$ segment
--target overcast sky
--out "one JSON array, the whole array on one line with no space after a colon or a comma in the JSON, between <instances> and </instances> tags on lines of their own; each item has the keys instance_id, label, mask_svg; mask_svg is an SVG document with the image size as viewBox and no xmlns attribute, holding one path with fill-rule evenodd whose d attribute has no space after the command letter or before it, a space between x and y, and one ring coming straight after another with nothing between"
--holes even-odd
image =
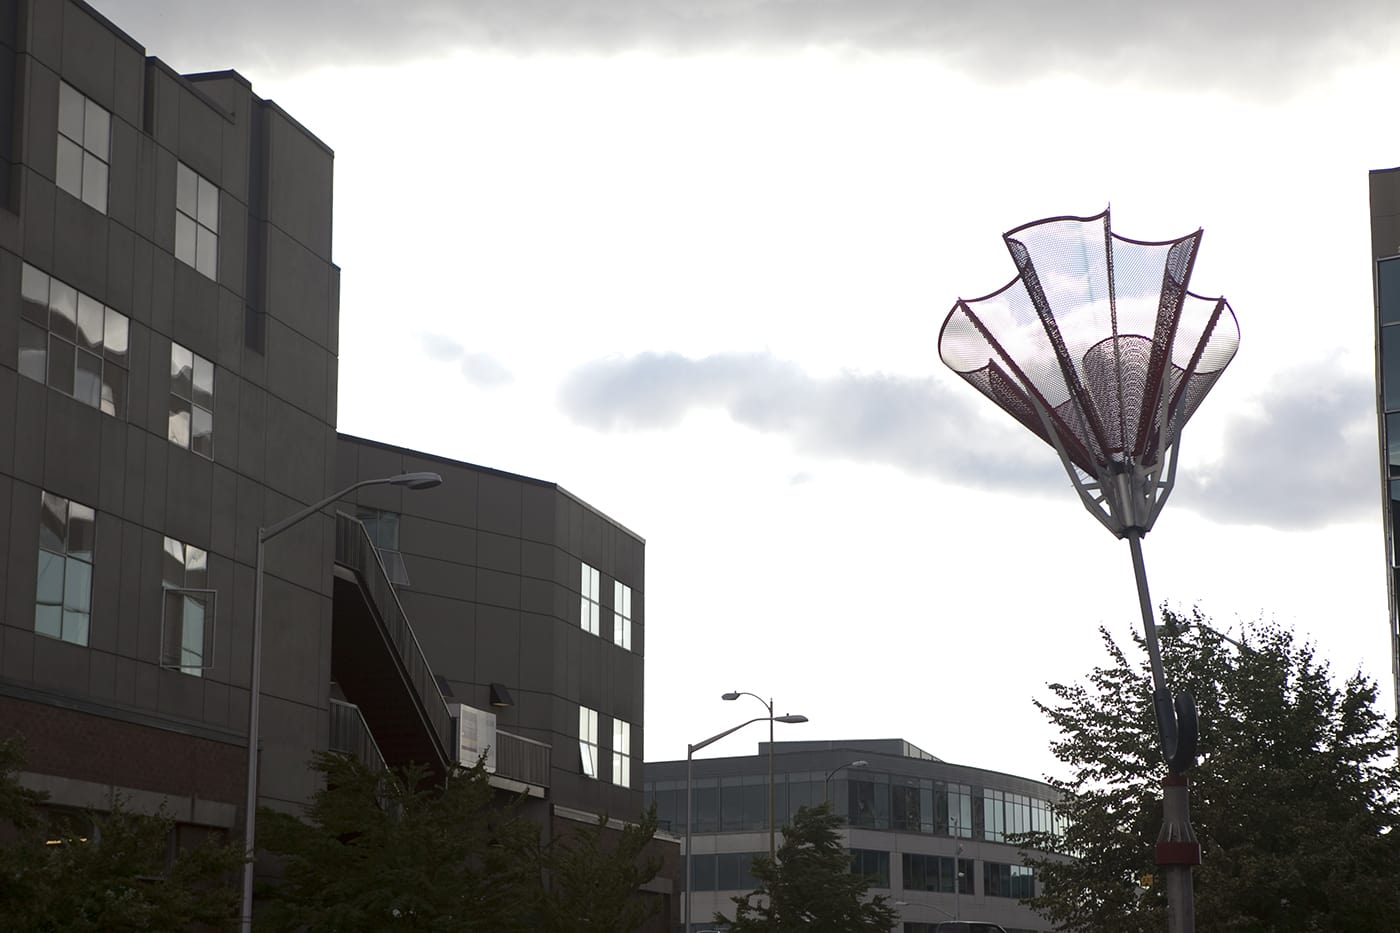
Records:
<instances>
[{"instance_id":1,"label":"overcast sky","mask_svg":"<svg viewBox=\"0 0 1400 933\"><path fill-rule=\"evenodd\" d=\"M1185 433L1179 487L1145 545L1154 600L1202 607L1223 629L1262 616L1294 626L1344 673L1390 681L1376 438L1366 170L1400 164L1400 125L1392 117L1400 7L1383 2L1134 4L888 0L487 0L483 2L95 0L99 10L180 71L237 69L337 151L335 259L342 267L340 429L556 482L647 538L647 758L671 758L756 711L719 702L722 691L753 690L811 718L791 738L902 737L946 759L1033 776L1059 772L1031 698L1099 661L1098 624L1126 638L1137 620L1128 550L1085 514L1053 454L939 363L937 331L955 299L991 293L1014 275L1000 233L1041 216L1113 211L1115 233L1155 241L1205 228L1192 291L1228 297L1241 322L1241 351ZM750 753L758 730L706 751Z\"/></svg>"}]
</instances>

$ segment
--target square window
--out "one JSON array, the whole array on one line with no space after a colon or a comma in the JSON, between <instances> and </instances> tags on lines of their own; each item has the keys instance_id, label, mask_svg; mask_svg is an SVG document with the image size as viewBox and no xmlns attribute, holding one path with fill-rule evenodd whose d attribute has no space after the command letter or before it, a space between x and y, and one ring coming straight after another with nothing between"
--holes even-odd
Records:
<instances>
[{"instance_id":1,"label":"square window","mask_svg":"<svg viewBox=\"0 0 1400 933\"><path fill-rule=\"evenodd\" d=\"M217 279L217 250L219 203L220 191L214 184L180 162L177 166L175 233L175 254L178 259L211 279Z\"/></svg>"},{"instance_id":2,"label":"square window","mask_svg":"<svg viewBox=\"0 0 1400 933\"><path fill-rule=\"evenodd\" d=\"M77 309L76 328L77 342L79 346L92 351L101 351L104 327L104 306L95 299L81 292L77 296Z\"/></svg>"},{"instance_id":3,"label":"square window","mask_svg":"<svg viewBox=\"0 0 1400 933\"><path fill-rule=\"evenodd\" d=\"M170 404L168 422L168 440L180 447L189 448L191 435L191 406L189 402L173 394L170 397Z\"/></svg>"},{"instance_id":4,"label":"square window","mask_svg":"<svg viewBox=\"0 0 1400 933\"><path fill-rule=\"evenodd\" d=\"M55 181L58 186L76 197L81 197L83 176L83 152L80 146L68 139L60 137L57 142L57 162L55 172Z\"/></svg>"},{"instance_id":5,"label":"square window","mask_svg":"<svg viewBox=\"0 0 1400 933\"><path fill-rule=\"evenodd\" d=\"M76 341L77 304L78 294L74 288L51 278L49 294L49 311L48 326L50 331L70 341Z\"/></svg>"},{"instance_id":6,"label":"square window","mask_svg":"<svg viewBox=\"0 0 1400 933\"><path fill-rule=\"evenodd\" d=\"M106 213L108 185L108 168L107 163L90 154L84 154L82 166L82 200L100 213Z\"/></svg>"},{"instance_id":7,"label":"square window","mask_svg":"<svg viewBox=\"0 0 1400 933\"><path fill-rule=\"evenodd\" d=\"M94 408L101 408L103 379L101 358L83 350L76 350L76 365L72 397Z\"/></svg>"},{"instance_id":8,"label":"square window","mask_svg":"<svg viewBox=\"0 0 1400 933\"><path fill-rule=\"evenodd\" d=\"M178 211L188 216L192 222L197 214L198 193L198 176L189 168L182 163L177 163L177 171L176 206Z\"/></svg>"},{"instance_id":9,"label":"square window","mask_svg":"<svg viewBox=\"0 0 1400 933\"><path fill-rule=\"evenodd\" d=\"M168 439L173 443L212 459L215 368L212 363L178 344L171 343L171 385L169 399Z\"/></svg>"},{"instance_id":10,"label":"square window","mask_svg":"<svg viewBox=\"0 0 1400 933\"><path fill-rule=\"evenodd\" d=\"M85 110L86 99L83 95L65 82L59 82L59 132L76 143L81 144L84 138Z\"/></svg>"},{"instance_id":11,"label":"square window","mask_svg":"<svg viewBox=\"0 0 1400 933\"><path fill-rule=\"evenodd\" d=\"M65 82L60 82L59 97L59 116L55 181L58 186L100 212L106 212L108 187L108 165L110 150L110 113Z\"/></svg>"},{"instance_id":12,"label":"square window","mask_svg":"<svg viewBox=\"0 0 1400 933\"><path fill-rule=\"evenodd\" d=\"M18 359L18 372L116 417L123 415L127 381L126 366L129 332L127 318L98 301L26 263L22 266Z\"/></svg>"},{"instance_id":13,"label":"square window","mask_svg":"<svg viewBox=\"0 0 1400 933\"><path fill-rule=\"evenodd\" d=\"M194 266L196 259L196 224L192 218L183 214L177 214L175 230L175 257L187 265Z\"/></svg>"},{"instance_id":14,"label":"square window","mask_svg":"<svg viewBox=\"0 0 1400 933\"><path fill-rule=\"evenodd\" d=\"M82 139L84 149L103 162L107 162L109 157L110 117L106 110L91 100L86 100L84 133Z\"/></svg>"},{"instance_id":15,"label":"square window","mask_svg":"<svg viewBox=\"0 0 1400 933\"><path fill-rule=\"evenodd\" d=\"M48 328L48 316L50 277L37 268L25 262L22 271L22 303L21 312L23 316L32 322L44 328Z\"/></svg>"}]
</instances>

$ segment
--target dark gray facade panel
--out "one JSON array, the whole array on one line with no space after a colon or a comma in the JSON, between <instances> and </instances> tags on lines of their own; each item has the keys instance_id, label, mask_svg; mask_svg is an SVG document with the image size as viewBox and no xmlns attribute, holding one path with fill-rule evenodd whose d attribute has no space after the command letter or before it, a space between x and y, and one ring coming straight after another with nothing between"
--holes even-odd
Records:
<instances>
[{"instance_id":1,"label":"dark gray facade panel","mask_svg":"<svg viewBox=\"0 0 1400 933\"><path fill-rule=\"evenodd\" d=\"M123 488L122 495L123 515L139 520L144 513L145 493L145 468L148 449L147 436L143 430L134 425L128 424L125 432L126 436L125 453L122 476Z\"/></svg>"},{"instance_id":2,"label":"dark gray facade panel","mask_svg":"<svg viewBox=\"0 0 1400 933\"><path fill-rule=\"evenodd\" d=\"M33 646L33 680L66 693L82 693L87 686L89 675L89 662L90 652L87 648L37 634Z\"/></svg>"},{"instance_id":3,"label":"dark gray facade panel","mask_svg":"<svg viewBox=\"0 0 1400 933\"><path fill-rule=\"evenodd\" d=\"M149 314L149 326L156 332L168 338L172 335L175 304L175 269L177 262L168 251L168 247L160 249L158 243L152 254L152 290Z\"/></svg>"},{"instance_id":4,"label":"dark gray facade panel","mask_svg":"<svg viewBox=\"0 0 1400 933\"><path fill-rule=\"evenodd\" d=\"M246 381L240 384L238 395L238 413L236 445L237 471L255 481L262 481L264 477L264 465L267 449L265 427L268 415L268 398L264 389L254 382ZM218 443L217 432L220 427L216 424L216 448Z\"/></svg>"},{"instance_id":5,"label":"dark gray facade panel","mask_svg":"<svg viewBox=\"0 0 1400 933\"><path fill-rule=\"evenodd\" d=\"M52 183L55 174L57 147L57 103L59 96L59 76L55 71L31 61L27 70L24 92L29 101L24 122L25 131L22 136L24 162L31 170Z\"/></svg>"},{"instance_id":6,"label":"dark gray facade panel","mask_svg":"<svg viewBox=\"0 0 1400 933\"><path fill-rule=\"evenodd\" d=\"M206 550L210 549L213 485L213 464L201 456L184 449L171 445L167 455L166 511L165 530L171 537Z\"/></svg>"},{"instance_id":7,"label":"dark gray facade panel","mask_svg":"<svg viewBox=\"0 0 1400 933\"><path fill-rule=\"evenodd\" d=\"M324 496L325 434L333 431L329 426L274 395L268 394L265 405L266 421L265 481L270 486L305 504L316 501Z\"/></svg>"},{"instance_id":8,"label":"dark gray facade panel","mask_svg":"<svg viewBox=\"0 0 1400 933\"><path fill-rule=\"evenodd\" d=\"M283 323L274 316L266 321L267 369L266 386L268 391L324 422L327 418L325 390L327 358L325 350Z\"/></svg>"},{"instance_id":9,"label":"dark gray facade panel","mask_svg":"<svg viewBox=\"0 0 1400 933\"><path fill-rule=\"evenodd\" d=\"M271 208L267 216L272 225L302 245L324 261L329 262L331 255L332 177L326 167L332 158L329 150L305 134L284 114L274 108L268 117L268 139L272 158L269 182Z\"/></svg>"},{"instance_id":10,"label":"dark gray facade panel","mask_svg":"<svg viewBox=\"0 0 1400 933\"><path fill-rule=\"evenodd\" d=\"M89 677L85 692L88 697L94 700L112 702L116 700L116 668L117 658L113 654L99 650L91 650L89 654Z\"/></svg>"},{"instance_id":11,"label":"dark gray facade panel","mask_svg":"<svg viewBox=\"0 0 1400 933\"><path fill-rule=\"evenodd\" d=\"M118 40L114 46L111 104L110 109L115 117L135 128L141 127L143 118L145 58L142 51Z\"/></svg>"},{"instance_id":12,"label":"dark gray facade panel","mask_svg":"<svg viewBox=\"0 0 1400 933\"><path fill-rule=\"evenodd\" d=\"M101 420L104 416L97 410L58 393L49 393L44 476L44 487L63 496L77 499L86 504L96 506L100 496L99 481Z\"/></svg>"},{"instance_id":13,"label":"dark gray facade panel","mask_svg":"<svg viewBox=\"0 0 1400 933\"><path fill-rule=\"evenodd\" d=\"M92 572L91 607L88 647L97 652L114 653L118 647L120 609L122 522L117 516L99 511L96 515L94 557Z\"/></svg>"},{"instance_id":14,"label":"dark gray facade panel","mask_svg":"<svg viewBox=\"0 0 1400 933\"><path fill-rule=\"evenodd\" d=\"M518 602L518 579L521 572L521 542L519 538L482 530L477 533L477 563L483 570L494 571L511 576L513 584L512 589L517 591L512 597L513 601Z\"/></svg>"},{"instance_id":15,"label":"dark gray facade panel","mask_svg":"<svg viewBox=\"0 0 1400 933\"><path fill-rule=\"evenodd\" d=\"M201 356L217 363L218 337L219 289L215 283L186 264L176 261L173 268L173 304L172 325L168 336Z\"/></svg>"},{"instance_id":16,"label":"dark gray facade panel","mask_svg":"<svg viewBox=\"0 0 1400 933\"><path fill-rule=\"evenodd\" d=\"M276 318L324 348L330 347L329 319L333 310L330 285L331 272L323 260L276 226L269 226L266 239L267 313Z\"/></svg>"},{"instance_id":17,"label":"dark gray facade panel","mask_svg":"<svg viewBox=\"0 0 1400 933\"><path fill-rule=\"evenodd\" d=\"M211 519L208 537L210 550L232 558L236 550L238 504L238 477L233 471L216 463L212 468L211 507ZM221 613L227 612L224 607L220 606ZM232 589L220 591L232 593Z\"/></svg>"},{"instance_id":18,"label":"dark gray facade panel","mask_svg":"<svg viewBox=\"0 0 1400 933\"><path fill-rule=\"evenodd\" d=\"M55 188L52 182L25 167L22 171L23 185L22 211L24 234L24 255L27 260L45 270L53 270L54 210Z\"/></svg>"},{"instance_id":19,"label":"dark gray facade panel","mask_svg":"<svg viewBox=\"0 0 1400 933\"><path fill-rule=\"evenodd\" d=\"M239 429L240 399L246 383L232 371L216 363L213 429L213 453L215 462L229 469L236 469L239 462L238 449L242 433Z\"/></svg>"},{"instance_id":20,"label":"dark gray facade panel","mask_svg":"<svg viewBox=\"0 0 1400 933\"><path fill-rule=\"evenodd\" d=\"M64 9L62 37L61 70L65 76L72 76L72 83L106 109L112 110L115 104L113 82L117 40L109 30L85 11L75 5L67 5Z\"/></svg>"},{"instance_id":21,"label":"dark gray facade panel","mask_svg":"<svg viewBox=\"0 0 1400 933\"><path fill-rule=\"evenodd\" d=\"M106 287L107 230L109 221L105 216L94 211L66 191L56 190L54 197L54 229L63 231L63 235L54 237L53 259L51 267L45 270L81 291L98 298L104 298Z\"/></svg>"},{"instance_id":22,"label":"dark gray facade panel","mask_svg":"<svg viewBox=\"0 0 1400 933\"><path fill-rule=\"evenodd\" d=\"M478 527L483 530L518 538L521 533L522 480L484 472L478 479Z\"/></svg>"},{"instance_id":23,"label":"dark gray facade panel","mask_svg":"<svg viewBox=\"0 0 1400 933\"><path fill-rule=\"evenodd\" d=\"M121 551L113 557L102 555L101 564L116 564L120 569L118 592L118 611L114 620L116 628L115 653L134 662L141 656L140 623L142 616L142 591L145 581L142 576L143 552L148 539L140 524L124 520L121 524ZM134 672L128 677L127 692L134 690ZM120 678L122 668L119 664L119 691L123 682ZM122 702L129 703L133 702L128 695Z\"/></svg>"},{"instance_id":24,"label":"dark gray facade panel","mask_svg":"<svg viewBox=\"0 0 1400 933\"><path fill-rule=\"evenodd\" d=\"M475 571L477 551L477 533L473 528L447 522L405 515L400 524L400 551L406 554L422 555L432 560L440 559L451 564L472 568L468 579L457 587L470 587L458 598L475 599ZM431 568L428 577L422 581L413 578L413 590L457 596L459 591L439 588L433 581Z\"/></svg>"},{"instance_id":25,"label":"dark gray facade panel","mask_svg":"<svg viewBox=\"0 0 1400 933\"><path fill-rule=\"evenodd\" d=\"M178 143L173 149L177 157L188 166L220 188L224 187L222 176L223 127L229 120L201 93L178 93Z\"/></svg>"},{"instance_id":26,"label":"dark gray facade panel","mask_svg":"<svg viewBox=\"0 0 1400 933\"><path fill-rule=\"evenodd\" d=\"M22 16L21 22L28 27L27 41L24 46L30 55L56 70L60 68L63 45L63 20L66 4L60 0L31 0L27 7L27 16Z\"/></svg>"},{"instance_id":27,"label":"dark gray facade panel","mask_svg":"<svg viewBox=\"0 0 1400 933\"><path fill-rule=\"evenodd\" d=\"M44 481L44 464L45 448L42 440L45 436L48 403L51 393L47 387L27 378L17 378L16 383L16 404L14 410L15 440L14 461L14 476L18 479L41 487Z\"/></svg>"},{"instance_id":28,"label":"dark gray facade panel","mask_svg":"<svg viewBox=\"0 0 1400 933\"><path fill-rule=\"evenodd\" d=\"M104 289L94 296L100 298L108 305L128 316L133 303L135 234L127 227L114 221L108 224L107 237L107 252Z\"/></svg>"},{"instance_id":29,"label":"dark gray facade panel","mask_svg":"<svg viewBox=\"0 0 1400 933\"><path fill-rule=\"evenodd\" d=\"M17 381L21 378L11 369L0 367L0 417L14 424L17 420L15 416L18 391ZM15 444L23 443L16 434L0 430L0 478L12 474L14 467ZM7 329L0 326L0 331Z\"/></svg>"},{"instance_id":30,"label":"dark gray facade panel","mask_svg":"<svg viewBox=\"0 0 1400 933\"><path fill-rule=\"evenodd\" d=\"M217 278L221 286L241 296L246 287L247 237L247 206L226 193L221 195L218 264Z\"/></svg>"},{"instance_id":31,"label":"dark gray facade panel","mask_svg":"<svg viewBox=\"0 0 1400 933\"><path fill-rule=\"evenodd\" d=\"M114 115L111 122L111 160L109 164L109 178L107 214L115 223L130 230L133 236L138 229L138 198L142 148L141 135L136 126L119 117Z\"/></svg>"},{"instance_id":32,"label":"dark gray facade panel","mask_svg":"<svg viewBox=\"0 0 1400 933\"><path fill-rule=\"evenodd\" d=\"M134 213L135 219L135 231L140 237L154 245L157 222L157 211L160 205L157 193L160 189L159 172L162 166L156 154L161 150L154 140L143 133L138 139L139 158L134 170L136 180ZM161 223L165 223L165 214L160 214Z\"/></svg>"},{"instance_id":33,"label":"dark gray facade panel","mask_svg":"<svg viewBox=\"0 0 1400 933\"><path fill-rule=\"evenodd\" d=\"M167 461L171 445L165 438L146 434L146 451L144 471L139 481L143 483L142 495L143 499L142 524L150 528L163 528L165 524L165 509L166 505L165 488L167 477Z\"/></svg>"}]
</instances>

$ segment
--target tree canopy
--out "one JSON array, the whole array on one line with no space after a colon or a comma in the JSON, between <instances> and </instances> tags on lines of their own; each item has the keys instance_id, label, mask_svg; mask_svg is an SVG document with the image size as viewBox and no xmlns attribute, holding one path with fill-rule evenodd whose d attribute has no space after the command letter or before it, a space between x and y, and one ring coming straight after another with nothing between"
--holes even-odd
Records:
<instances>
[{"instance_id":1,"label":"tree canopy","mask_svg":"<svg viewBox=\"0 0 1400 933\"><path fill-rule=\"evenodd\" d=\"M7 840L0 847L0 929L47 933L152 933L156 931L183 931L198 923L206 929L227 929L234 924L238 902L236 872L243 862L241 848L212 841L172 854L170 843L174 822L166 813L144 814L129 812L118 798L109 812L43 811L46 795L23 788L16 779L24 758L18 739L0 741L0 824Z\"/></svg>"},{"instance_id":2,"label":"tree canopy","mask_svg":"<svg viewBox=\"0 0 1400 933\"><path fill-rule=\"evenodd\" d=\"M755 891L732 898L737 908L732 922L717 912L714 922L727 925L728 933L888 933L899 920L898 913L881 894L869 899L870 879L851 872L851 855L842 843L838 832L841 821L828 802L817 806L799 808L790 825L783 828L783 840L775 862L764 855L754 857L752 872L759 885Z\"/></svg>"},{"instance_id":3,"label":"tree canopy","mask_svg":"<svg viewBox=\"0 0 1400 933\"><path fill-rule=\"evenodd\" d=\"M604 833L607 817L543 844L538 824L525 817L517 805L500 800L481 764L454 772L442 786L431 783L421 771L374 772L352 757L330 753L318 755L312 765L325 776L325 787L315 795L303 818L260 810L260 845L283 861L283 878L259 891L259 928L313 932L430 931L437 933L547 933L558 931L632 931L648 917L650 904L636 897L637 889L657 875L661 862L643 854L656 829L654 812L612 837Z\"/></svg>"},{"instance_id":4,"label":"tree canopy","mask_svg":"<svg viewBox=\"0 0 1400 933\"><path fill-rule=\"evenodd\" d=\"M1202 614L1164 611L1163 658L1169 683L1194 694L1200 713L1200 762L1190 773L1192 825L1201 843L1203 863L1194 876L1196 916L1201 929L1287 931L1400 929L1400 901L1392 893L1400 875L1400 773L1395 762L1395 728L1377 708L1377 686L1358 673L1336 684L1326 663L1289 631L1267 621L1245 626L1236 644L1212 629ZM1063 929L1125 933L1164 928L1166 891L1153 859L1162 816L1161 761L1150 703L1150 680L1140 635L1131 654L1101 629L1109 659L1079 684L1050 683L1053 700L1036 704L1063 735L1051 747L1073 776L1050 782L1065 794L1059 811L1069 824L1062 840L1034 833L1019 838L1028 848L1061 850L1079 856L1071 862L1027 852L1043 891L1029 903Z\"/></svg>"}]
</instances>

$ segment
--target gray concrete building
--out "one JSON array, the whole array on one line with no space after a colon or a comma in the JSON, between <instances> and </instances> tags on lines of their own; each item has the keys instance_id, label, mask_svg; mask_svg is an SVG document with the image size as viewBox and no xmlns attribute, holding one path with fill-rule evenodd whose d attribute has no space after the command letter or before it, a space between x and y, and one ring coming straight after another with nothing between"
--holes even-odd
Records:
<instances>
[{"instance_id":1,"label":"gray concrete building","mask_svg":"<svg viewBox=\"0 0 1400 933\"><path fill-rule=\"evenodd\" d=\"M443 474L440 488L413 492L378 486L295 525L266 544L258 781L259 803L291 810L317 790L308 762L314 752L336 748L391 767L417 761L440 772L488 747L495 782L506 792L524 792L548 833L602 810L626 820L642 812L644 551L642 539L555 485L336 434L339 271L332 259L333 151L234 71L180 76L82 0L0 0L0 515L0 736L21 735L29 755L23 781L48 791L55 806L106 806L115 792L142 808L164 804L193 839L210 829L243 836L258 532L357 480L422 469Z\"/></svg>"},{"instance_id":2,"label":"gray concrete building","mask_svg":"<svg viewBox=\"0 0 1400 933\"><path fill-rule=\"evenodd\" d=\"M1033 869L1024 865L1014 835L1032 831L1057 832L1056 791L1045 782L944 761L902 739L774 742L775 809L778 831L800 807L830 802L845 823L844 840L852 855L852 871L872 878L871 895L884 895L900 914L899 933L931 933L939 922L956 919L996 923L1011 933L1051 930L1051 924L1018 902L1037 891ZM767 856L769 743L761 742L755 755L694 759L691 786L695 824L691 835L694 920L681 928L691 933L714 929L715 912L734 917L733 897L756 888L750 865L756 855ZM647 762L644 790L648 804L655 802L662 825L683 838L686 830L687 761Z\"/></svg>"},{"instance_id":3,"label":"gray concrete building","mask_svg":"<svg viewBox=\"0 0 1400 933\"><path fill-rule=\"evenodd\" d=\"M1392 699L1400 709L1400 532L1400 427L1400 168L1371 171L1369 175L1374 309L1377 360L1376 405L1379 424L1385 571L1388 595L1388 628L1391 642L1392 682Z\"/></svg>"}]
</instances>

